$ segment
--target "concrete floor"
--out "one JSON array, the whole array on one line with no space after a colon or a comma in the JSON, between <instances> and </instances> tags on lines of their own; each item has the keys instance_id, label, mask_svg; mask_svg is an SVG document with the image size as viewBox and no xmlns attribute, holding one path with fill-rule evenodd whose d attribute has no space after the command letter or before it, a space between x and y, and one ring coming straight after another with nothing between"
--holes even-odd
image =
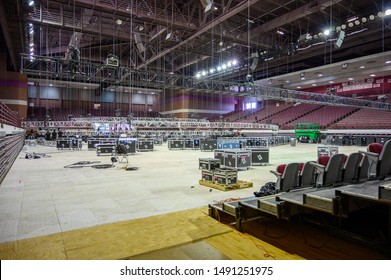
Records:
<instances>
[{"instance_id":1,"label":"concrete floor","mask_svg":"<svg viewBox=\"0 0 391 280\"><path fill-rule=\"evenodd\" d=\"M316 160L318 144L298 144L294 147L288 146L270 147L270 164L266 166L254 166L245 171L239 171L238 179L253 182L255 187L225 192L199 185L198 182L201 177L201 172L198 168L198 159L212 157L214 152L202 152L198 150L169 150L166 144L155 146L154 152L139 152L129 157L129 166L139 167L138 171L127 171L123 169L124 163L116 163L115 167L107 169L96 169L89 167L73 169L63 167L79 161L97 161L110 164L110 156L97 156L95 151L89 151L85 144L81 151L63 150L45 146L26 146L17 159L0 186L0 243L40 236L77 229L146 217L204 206L225 199L252 196L254 191L258 191L264 183L277 180L269 171L281 163ZM49 158L34 159L28 160L24 158L25 152L47 153ZM365 150L365 147L341 146L338 151L346 154L359 150Z\"/></svg>"}]
</instances>

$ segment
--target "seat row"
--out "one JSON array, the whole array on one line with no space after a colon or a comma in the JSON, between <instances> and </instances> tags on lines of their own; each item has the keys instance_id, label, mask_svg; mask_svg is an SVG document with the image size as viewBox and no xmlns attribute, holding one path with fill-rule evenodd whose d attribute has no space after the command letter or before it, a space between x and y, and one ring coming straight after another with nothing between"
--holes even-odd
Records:
<instances>
[{"instance_id":1,"label":"seat row","mask_svg":"<svg viewBox=\"0 0 391 280\"><path fill-rule=\"evenodd\" d=\"M303 163L291 163L278 165L276 169L269 171L277 177L276 186L276 191L289 191L293 189L312 187L324 187L344 185L367 180L382 179L391 176L391 139L383 145L379 143L373 143L369 144L366 151L362 151L354 152L348 155L340 153L329 156L321 156L315 161L310 161Z\"/></svg>"}]
</instances>

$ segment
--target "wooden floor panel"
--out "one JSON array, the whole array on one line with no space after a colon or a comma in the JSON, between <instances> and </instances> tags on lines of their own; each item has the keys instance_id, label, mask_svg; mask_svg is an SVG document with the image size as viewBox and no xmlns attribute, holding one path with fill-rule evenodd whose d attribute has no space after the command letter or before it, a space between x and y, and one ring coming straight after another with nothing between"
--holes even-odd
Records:
<instances>
[{"instance_id":1,"label":"wooden floor panel","mask_svg":"<svg viewBox=\"0 0 391 280\"><path fill-rule=\"evenodd\" d=\"M254 237L250 235L236 231L233 231L228 233L213 237L207 238L205 241L214 247L222 253L231 259L240 260L299 260L304 258L297 255L288 253L276 247Z\"/></svg>"},{"instance_id":2,"label":"wooden floor panel","mask_svg":"<svg viewBox=\"0 0 391 280\"><path fill-rule=\"evenodd\" d=\"M293 223L276 219L251 221L243 224L244 233L238 232L231 226L213 219L207 215L207 207L199 208L128 221L98 226L12 242L0 244L0 259L5 260L9 259L42 260L54 259L58 260L69 259L77 260L154 259L221 259L250 260L291 260L310 259L315 260L338 259L388 259L388 257L376 251L364 246L338 238L321 229L311 226Z\"/></svg>"}]
</instances>

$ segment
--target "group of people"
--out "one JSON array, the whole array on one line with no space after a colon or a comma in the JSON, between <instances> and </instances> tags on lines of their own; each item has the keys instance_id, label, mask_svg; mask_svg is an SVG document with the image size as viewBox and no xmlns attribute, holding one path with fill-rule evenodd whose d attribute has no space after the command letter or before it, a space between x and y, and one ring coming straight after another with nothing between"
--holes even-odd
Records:
<instances>
[{"instance_id":1,"label":"group of people","mask_svg":"<svg viewBox=\"0 0 391 280\"><path fill-rule=\"evenodd\" d=\"M31 130L27 132L26 139L34 139L43 138L48 141L52 141L57 139L63 137L63 132L61 129L55 130L57 129L53 129L47 130L48 129L39 128L38 131L34 131L32 128Z\"/></svg>"}]
</instances>

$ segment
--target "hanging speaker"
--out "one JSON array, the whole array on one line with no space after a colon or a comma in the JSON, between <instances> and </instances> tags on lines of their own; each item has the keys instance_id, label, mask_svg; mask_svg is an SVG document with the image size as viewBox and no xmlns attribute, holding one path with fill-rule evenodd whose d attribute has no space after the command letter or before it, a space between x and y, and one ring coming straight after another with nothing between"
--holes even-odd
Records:
<instances>
[{"instance_id":1,"label":"hanging speaker","mask_svg":"<svg viewBox=\"0 0 391 280\"><path fill-rule=\"evenodd\" d=\"M140 33L135 33L134 36L135 42L138 49L141 53L145 51L146 50L142 42Z\"/></svg>"},{"instance_id":2,"label":"hanging speaker","mask_svg":"<svg viewBox=\"0 0 391 280\"><path fill-rule=\"evenodd\" d=\"M250 57L252 59L252 63L250 67L250 69L254 71L256 69L258 62L258 52L254 52L256 53L252 53Z\"/></svg>"},{"instance_id":3,"label":"hanging speaker","mask_svg":"<svg viewBox=\"0 0 391 280\"><path fill-rule=\"evenodd\" d=\"M336 42L335 41L335 45L337 48L341 47L342 44L344 40L345 36L345 31L341 30L339 33L339 35Z\"/></svg>"}]
</instances>

